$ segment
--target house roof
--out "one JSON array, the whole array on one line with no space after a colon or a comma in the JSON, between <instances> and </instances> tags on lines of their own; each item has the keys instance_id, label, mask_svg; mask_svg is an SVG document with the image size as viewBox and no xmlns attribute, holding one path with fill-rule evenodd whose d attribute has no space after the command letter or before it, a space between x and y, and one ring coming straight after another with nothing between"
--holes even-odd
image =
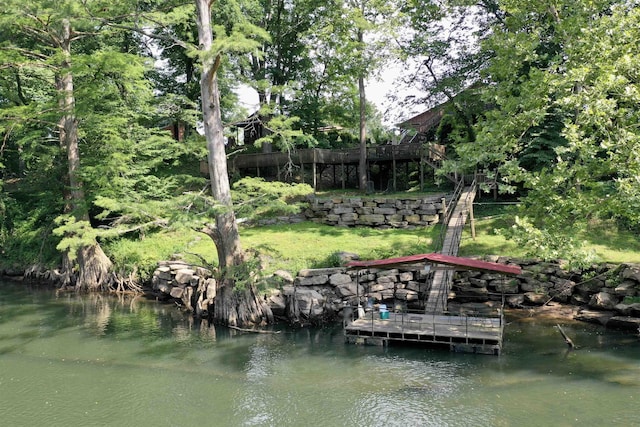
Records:
<instances>
[{"instance_id":1,"label":"house roof","mask_svg":"<svg viewBox=\"0 0 640 427\"><path fill-rule=\"evenodd\" d=\"M347 264L347 267L354 268L385 267L389 267L424 262L447 265L466 270L470 270L489 271L512 275L519 275L521 272L521 266L509 265L454 256L435 253L423 254L369 261L352 261Z\"/></svg>"},{"instance_id":2,"label":"house roof","mask_svg":"<svg viewBox=\"0 0 640 427\"><path fill-rule=\"evenodd\" d=\"M441 104L433 108L418 114L396 125L400 128L408 129L411 128L422 133L427 132L432 127L438 124L444 115L445 104Z\"/></svg>"}]
</instances>

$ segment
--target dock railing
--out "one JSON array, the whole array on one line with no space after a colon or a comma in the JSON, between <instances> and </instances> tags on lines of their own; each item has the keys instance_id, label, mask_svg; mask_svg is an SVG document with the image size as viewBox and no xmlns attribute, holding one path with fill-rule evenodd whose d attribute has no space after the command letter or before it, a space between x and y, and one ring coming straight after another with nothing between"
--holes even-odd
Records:
<instances>
[{"instance_id":1,"label":"dock railing","mask_svg":"<svg viewBox=\"0 0 640 427\"><path fill-rule=\"evenodd\" d=\"M501 338L504 324L502 311L498 310L495 314L477 313L426 313L416 310L409 310L388 313L389 318L381 319L379 311L373 309L365 312L364 317L360 317L359 323L361 331L365 325L373 331L381 325L393 327L394 331L402 333L415 334L419 331L423 331L425 335L436 335L440 329L454 330L466 336L474 333L491 332L498 334ZM348 325L356 319L352 318ZM354 316L358 310L353 310Z\"/></svg>"}]
</instances>

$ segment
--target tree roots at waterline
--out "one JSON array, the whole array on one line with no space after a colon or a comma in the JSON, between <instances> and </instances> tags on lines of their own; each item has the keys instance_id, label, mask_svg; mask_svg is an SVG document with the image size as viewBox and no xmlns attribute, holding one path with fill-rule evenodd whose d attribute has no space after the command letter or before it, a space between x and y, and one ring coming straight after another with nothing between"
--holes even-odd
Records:
<instances>
[{"instance_id":1,"label":"tree roots at waterline","mask_svg":"<svg viewBox=\"0 0 640 427\"><path fill-rule=\"evenodd\" d=\"M213 301L213 309L211 315L211 319L214 323L231 326L242 327L263 325L273 323L273 314L270 307L258 293L254 285L248 285L243 289L235 289L231 283L227 284L218 288L216 296Z\"/></svg>"},{"instance_id":2,"label":"tree roots at waterline","mask_svg":"<svg viewBox=\"0 0 640 427\"><path fill-rule=\"evenodd\" d=\"M136 270L126 275L112 272L113 264L98 244L83 247L79 250L75 261L71 261L67 256L63 256L63 263L61 269L48 270L40 265L34 265L25 271L24 279L40 282L47 282L57 286L59 290L74 290L78 292L142 292L142 287L138 282Z\"/></svg>"}]
</instances>

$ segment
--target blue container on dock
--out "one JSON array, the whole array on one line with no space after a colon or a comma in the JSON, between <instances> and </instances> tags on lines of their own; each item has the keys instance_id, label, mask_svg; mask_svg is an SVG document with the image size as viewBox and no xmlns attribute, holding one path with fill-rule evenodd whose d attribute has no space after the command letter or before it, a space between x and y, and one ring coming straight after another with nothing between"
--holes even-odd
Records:
<instances>
[{"instance_id":1,"label":"blue container on dock","mask_svg":"<svg viewBox=\"0 0 640 427\"><path fill-rule=\"evenodd\" d=\"M389 319L389 313L386 304L380 304L379 309L380 319Z\"/></svg>"}]
</instances>

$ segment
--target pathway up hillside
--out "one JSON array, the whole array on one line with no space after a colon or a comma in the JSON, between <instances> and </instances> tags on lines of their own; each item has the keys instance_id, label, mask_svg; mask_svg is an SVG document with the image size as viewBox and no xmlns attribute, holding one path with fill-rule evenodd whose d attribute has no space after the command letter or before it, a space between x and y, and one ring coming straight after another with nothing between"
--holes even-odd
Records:
<instances>
[{"instance_id":1,"label":"pathway up hillside","mask_svg":"<svg viewBox=\"0 0 640 427\"><path fill-rule=\"evenodd\" d=\"M441 253L445 255L457 256L459 248L462 231L471 212L476 193L476 182L471 185L466 187L461 191L454 208L451 214L448 218ZM434 272L430 289L425 306L425 313L444 313L447 309L447 302L448 296L453 280L453 270L447 268L443 269L439 269Z\"/></svg>"}]
</instances>

